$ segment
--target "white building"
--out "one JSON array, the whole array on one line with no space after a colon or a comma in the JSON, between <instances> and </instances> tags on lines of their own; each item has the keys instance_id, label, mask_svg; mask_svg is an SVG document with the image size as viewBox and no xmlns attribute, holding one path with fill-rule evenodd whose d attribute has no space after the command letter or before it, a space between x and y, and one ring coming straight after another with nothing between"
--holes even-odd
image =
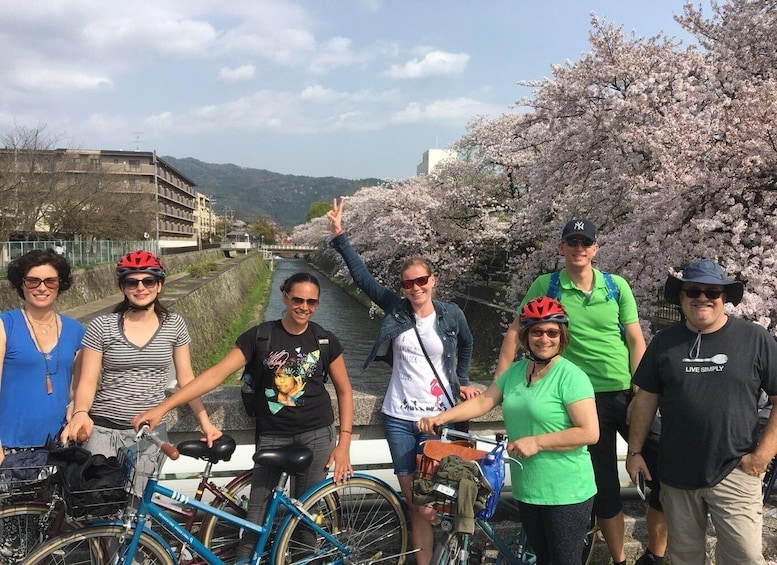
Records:
<instances>
[{"instance_id":1,"label":"white building","mask_svg":"<svg viewBox=\"0 0 777 565\"><path fill-rule=\"evenodd\" d=\"M424 174L428 175L432 174L435 168L443 161L455 158L456 154L454 151L446 149L429 149L423 153L421 162L417 166L417 175L419 176Z\"/></svg>"}]
</instances>

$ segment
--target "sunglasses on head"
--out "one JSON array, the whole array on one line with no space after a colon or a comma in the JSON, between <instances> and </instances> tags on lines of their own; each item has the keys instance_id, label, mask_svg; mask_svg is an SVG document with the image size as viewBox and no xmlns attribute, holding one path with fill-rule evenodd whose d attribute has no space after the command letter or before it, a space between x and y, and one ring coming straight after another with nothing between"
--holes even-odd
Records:
<instances>
[{"instance_id":1,"label":"sunglasses on head","mask_svg":"<svg viewBox=\"0 0 777 565\"><path fill-rule=\"evenodd\" d=\"M421 287L427 284L430 278L430 274L426 276L423 276L412 279L406 280L402 280L402 286L408 290L412 289L414 285Z\"/></svg>"},{"instance_id":2,"label":"sunglasses on head","mask_svg":"<svg viewBox=\"0 0 777 565\"><path fill-rule=\"evenodd\" d=\"M123 289L132 290L138 288L139 284L143 284L146 289L150 289L154 288L157 284L159 280L155 277L147 277L140 279L130 278L126 278L121 281L120 284Z\"/></svg>"},{"instance_id":3,"label":"sunglasses on head","mask_svg":"<svg viewBox=\"0 0 777 565\"><path fill-rule=\"evenodd\" d=\"M301 306L306 303L308 307L314 308L318 306L320 301L318 298L305 298L294 296L286 295L293 306Z\"/></svg>"},{"instance_id":4,"label":"sunglasses on head","mask_svg":"<svg viewBox=\"0 0 777 565\"><path fill-rule=\"evenodd\" d=\"M546 334L549 338L554 339L560 337L561 331L557 329L547 329L533 328L528 331L532 337L540 337Z\"/></svg>"},{"instance_id":5,"label":"sunglasses on head","mask_svg":"<svg viewBox=\"0 0 777 565\"><path fill-rule=\"evenodd\" d=\"M707 298L711 300L715 300L719 298L723 294L724 290L716 289L685 288L680 290L682 290L688 298L694 299L698 298L703 294Z\"/></svg>"},{"instance_id":6,"label":"sunglasses on head","mask_svg":"<svg viewBox=\"0 0 777 565\"><path fill-rule=\"evenodd\" d=\"M43 279L36 277L32 277L24 276L22 278L24 286L28 289L31 290L38 288L42 282L47 289L53 290L58 289L60 285L60 277L50 277Z\"/></svg>"},{"instance_id":7,"label":"sunglasses on head","mask_svg":"<svg viewBox=\"0 0 777 565\"><path fill-rule=\"evenodd\" d=\"M596 242L592 240L587 238L568 238L563 240L566 245L572 247L576 247L581 246L587 248L592 246Z\"/></svg>"}]
</instances>

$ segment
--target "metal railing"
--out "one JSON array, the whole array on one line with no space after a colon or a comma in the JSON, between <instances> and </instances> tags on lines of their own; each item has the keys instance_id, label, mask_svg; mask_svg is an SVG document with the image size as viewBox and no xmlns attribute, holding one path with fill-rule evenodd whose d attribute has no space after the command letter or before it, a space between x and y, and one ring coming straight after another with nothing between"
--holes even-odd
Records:
<instances>
[{"instance_id":1,"label":"metal railing","mask_svg":"<svg viewBox=\"0 0 777 565\"><path fill-rule=\"evenodd\" d=\"M105 263L116 263L121 256L131 250L142 249L158 253L158 245L156 240L142 240L138 241L124 240L110 240L66 241L58 240L54 241L12 241L0 242L0 269L5 270L9 262L34 249L51 249L64 256L73 267L80 267Z\"/></svg>"}]
</instances>

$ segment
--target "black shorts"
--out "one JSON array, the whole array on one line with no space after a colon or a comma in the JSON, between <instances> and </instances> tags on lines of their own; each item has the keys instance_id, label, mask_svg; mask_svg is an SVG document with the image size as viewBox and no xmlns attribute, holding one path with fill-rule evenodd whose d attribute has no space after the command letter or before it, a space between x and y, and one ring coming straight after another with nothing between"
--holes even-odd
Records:
<instances>
[{"instance_id":1,"label":"black shorts","mask_svg":"<svg viewBox=\"0 0 777 565\"><path fill-rule=\"evenodd\" d=\"M597 444L589 446L598 491L594 501L594 515L605 519L615 517L622 509L616 445L616 434L620 434L624 439L628 441L628 427L626 423L626 412L632 395L630 390L596 393L596 405L600 429L600 437ZM658 478L658 469L657 452L661 426L660 417L655 417L647 439L642 449L642 455L653 479L646 482L650 490L648 502L652 508L661 511L662 507L659 500L660 486Z\"/></svg>"}]
</instances>

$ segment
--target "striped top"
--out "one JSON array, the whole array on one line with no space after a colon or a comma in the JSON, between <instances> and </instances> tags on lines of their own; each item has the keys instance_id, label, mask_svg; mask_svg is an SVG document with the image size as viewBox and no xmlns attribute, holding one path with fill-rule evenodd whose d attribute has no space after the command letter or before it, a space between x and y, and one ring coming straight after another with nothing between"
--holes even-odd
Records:
<instances>
[{"instance_id":1,"label":"striped top","mask_svg":"<svg viewBox=\"0 0 777 565\"><path fill-rule=\"evenodd\" d=\"M143 347L138 347L127 340L122 329L120 313L112 313L95 318L89 325L83 340L83 346L103 354L101 379L90 412L91 416L101 416L115 422L129 424L135 416L161 403L165 398L165 391L173 361L173 349L188 345L191 341L185 322L179 314L171 313L166 317L150 340Z\"/></svg>"}]
</instances>

